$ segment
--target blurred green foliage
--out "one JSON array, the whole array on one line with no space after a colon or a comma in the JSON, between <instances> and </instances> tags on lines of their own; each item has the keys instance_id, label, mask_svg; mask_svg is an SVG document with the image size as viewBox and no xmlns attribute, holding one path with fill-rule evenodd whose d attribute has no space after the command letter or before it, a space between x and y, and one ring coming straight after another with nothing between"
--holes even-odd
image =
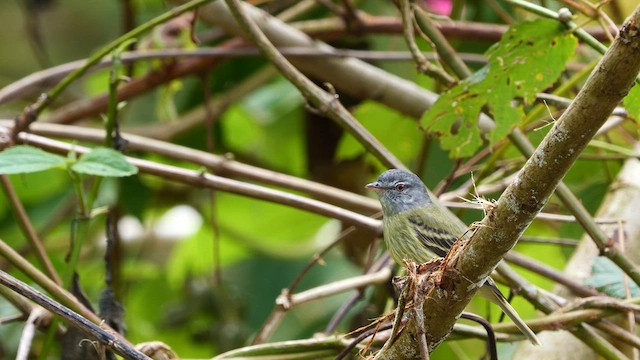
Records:
<instances>
[{"instance_id":1,"label":"blurred green foliage","mask_svg":"<svg viewBox=\"0 0 640 360\"><path fill-rule=\"evenodd\" d=\"M183 358L207 357L248 344L269 315L281 290L289 285L311 257L334 240L342 228L339 222L303 211L250 198L172 183L157 177L142 175L103 182L98 204L115 204L120 215L129 215L140 221L141 234L123 233L115 289L125 309L127 336L133 343L156 340L166 342ZM301 177L309 177L304 101L295 88L279 77L231 105L214 126L214 152L246 163ZM1 87L39 69L27 41L15 41L24 37L23 21L30 16L38 17L51 63L57 64L86 57L94 49L116 37L122 30L119 2L57 1L39 14L27 14L14 2L0 2L0 19L9 35L0 37L0 47L13 56L0 56ZM418 169L429 188L441 183L459 163L447 157L450 146L444 146L421 130L419 122L370 100L354 106L353 115L409 168ZM72 188L65 173L49 169L42 173L10 176L11 181L36 228L40 231L56 269L62 273L70 235L70 226L76 210ZM123 129L169 125L187 111L202 104L204 83L215 97L252 75L265 61L251 58L226 60L210 72L207 82L200 78L185 78L166 101L170 101L177 113L162 123L155 112L161 95L148 93L127 102L120 119ZM615 159L603 161L579 160L565 179L589 210L595 211L623 161ZM301 339L321 331L346 298L347 293L295 307L287 316L271 340ZM79 271L80 281L94 307L104 286L104 216L91 222L89 242L83 252ZM360 274L362 270L349 261L338 247L323 258L325 266L315 265L299 286L298 291ZM158 219L176 205L190 205L204 218L203 225L181 238L169 238L155 232ZM4 196L0 196L0 237L35 263ZM520 244L515 250L562 270L571 251L554 245ZM431 355L433 359L475 358L484 352L484 344L477 340L447 342ZM107 70L93 73L66 94L66 101L105 93L108 83ZM541 91L558 78L576 43L568 36L560 52L542 60L554 74L545 74L543 84L527 91ZM583 234L579 225L536 221L527 231L527 235L577 238ZM412 79L429 90L442 91L432 80L415 74L415 66L409 62L380 63L384 70ZM0 358L14 356L22 326L16 323L0 326ZM342 133L335 151L335 163L356 158L366 150L350 136ZM139 24L166 10L166 3L154 0L132 0ZM399 36L365 35L371 50L405 50L405 44ZM202 125L171 140L196 149L207 149L206 128ZM481 2L469 2L467 16L477 21L497 21L498 16ZM495 101L503 104L521 96L530 103L532 93L509 93L474 105L470 116L473 120L483 105ZM362 7L378 14L397 15L389 1L364 1ZM454 44L459 50L485 52L490 43L455 38ZM384 169L382 165L367 153L361 177L371 179ZM517 169L525 159L509 145L498 160ZM376 291L386 294L386 288L369 290L349 314L355 318L368 302L375 303ZM167 159L158 155L129 153L150 160L199 170L197 165ZM533 316L536 311L525 301L517 297L513 304L524 317ZM524 270L523 274L535 284L549 290L555 283ZM12 118L25 103L19 102L0 107L0 114ZM638 86L628 99L628 110L638 117ZM469 310L485 315L488 307L483 299L475 299ZM481 218L479 211L460 211L460 215L467 224ZM17 313L15 309L0 298L0 318ZM518 105L517 112L504 115L521 121L530 108ZM542 29L540 22L524 25L526 38ZM530 139L537 144L549 129L530 132ZM347 318L335 331L344 333L355 329ZM500 344L500 357L511 355L515 346ZM452 180L449 189L454 189L470 179L467 175ZM471 155L486 142L478 137L474 148L459 155ZM553 212L561 206L553 197L547 208ZM147 72L146 66L134 67L134 76ZM392 300L385 300L382 311L391 310ZM19 276L2 258L0 265ZM603 150L589 148L587 154L603 154ZM529 76L530 67L523 68L520 75ZM101 119L95 118L91 125L102 126ZM497 318L497 308L490 307L493 319ZM203 32L212 31L206 25L198 24ZM329 14L325 10L317 11L318 18ZM493 77L480 93L493 86ZM511 75L512 67L499 70ZM220 283L213 273L220 269ZM538 120L549 121L547 112ZM558 29L546 23L547 31ZM453 146L465 145L454 139ZM495 48L493 55L502 56ZM511 128L511 123L500 134Z\"/></svg>"}]
</instances>

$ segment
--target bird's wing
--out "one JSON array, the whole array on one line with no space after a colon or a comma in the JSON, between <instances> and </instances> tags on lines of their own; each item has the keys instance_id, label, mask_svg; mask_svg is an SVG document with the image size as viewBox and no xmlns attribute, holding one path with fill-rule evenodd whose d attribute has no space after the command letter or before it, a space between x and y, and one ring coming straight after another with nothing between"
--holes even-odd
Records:
<instances>
[{"instance_id":1,"label":"bird's wing","mask_svg":"<svg viewBox=\"0 0 640 360\"><path fill-rule=\"evenodd\" d=\"M438 256L443 258L457 239L457 236L453 235L450 231L434 222L434 217L429 216L429 214L421 212L417 212L409 215L408 220L411 225L413 230L417 237L423 244L427 248Z\"/></svg>"}]
</instances>

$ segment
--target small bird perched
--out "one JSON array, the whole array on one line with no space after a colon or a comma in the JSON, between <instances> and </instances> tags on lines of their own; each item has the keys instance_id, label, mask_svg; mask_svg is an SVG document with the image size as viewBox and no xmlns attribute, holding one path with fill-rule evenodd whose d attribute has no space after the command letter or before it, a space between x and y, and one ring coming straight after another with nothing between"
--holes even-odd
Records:
<instances>
[{"instance_id":1,"label":"small bird perched","mask_svg":"<svg viewBox=\"0 0 640 360\"><path fill-rule=\"evenodd\" d=\"M438 256L443 258L454 243L462 233L461 229L444 214L440 208L433 203L423 183L418 176L408 171L397 169L392 169L381 174L377 180L365 186L377 192L383 211L383 226L384 240L388 250L394 260L399 264L403 264L403 260L409 260L419 263L425 263ZM539 341L535 334L524 322L498 289L494 281L489 277L479 291L480 295L497 304L527 338L535 345L540 345Z\"/></svg>"}]
</instances>

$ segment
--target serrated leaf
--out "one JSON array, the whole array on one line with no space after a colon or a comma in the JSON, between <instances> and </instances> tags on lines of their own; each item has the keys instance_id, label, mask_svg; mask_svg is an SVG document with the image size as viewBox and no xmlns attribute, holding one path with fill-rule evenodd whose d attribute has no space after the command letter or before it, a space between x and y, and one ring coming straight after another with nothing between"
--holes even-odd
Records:
<instances>
[{"instance_id":1,"label":"serrated leaf","mask_svg":"<svg viewBox=\"0 0 640 360\"><path fill-rule=\"evenodd\" d=\"M627 96L624 99L624 105L629 115L635 119L636 121L640 120L640 85L635 84L631 89Z\"/></svg>"},{"instance_id":2,"label":"serrated leaf","mask_svg":"<svg viewBox=\"0 0 640 360\"><path fill-rule=\"evenodd\" d=\"M130 164L122 154L112 149L106 148L96 148L80 158L80 160L72 165L71 169L76 172L91 175L109 177L122 177L136 174L138 170L134 165Z\"/></svg>"},{"instance_id":3,"label":"serrated leaf","mask_svg":"<svg viewBox=\"0 0 640 360\"><path fill-rule=\"evenodd\" d=\"M18 145L5 150L0 153L0 174L14 174L38 172L57 167L63 167L66 162L64 157L46 152L38 148L25 145Z\"/></svg>"},{"instance_id":4,"label":"serrated leaf","mask_svg":"<svg viewBox=\"0 0 640 360\"><path fill-rule=\"evenodd\" d=\"M626 298L626 286L624 280L624 272L611 261L610 259L602 257L596 257L592 266L592 276L585 281L586 284L593 287L598 290L612 296L620 298ZM632 297L640 296L640 288L632 281L628 281L630 292Z\"/></svg>"},{"instance_id":5,"label":"serrated leaf","mask_svg":"<svg viewBox=\"0 0 640 360\"><path fill-rule=\"evenodd\" d=\"M452 157L470 156L482 145L482 139L477 124L481 110L486 107L490 110L494 118L496 125L487 137L492 144L505 137L524 115L523 105L533 101L536 94L552 84L561 74L567 61L574 51L577 44L575 37L566 31L561 24L550 20L540 20L533 22L520 24L509 29L498 43L487 51L488 65L444 93L432 107L423 116L421 122L424 129L441 137L442 147L450 151Z\"/></svg>"}]
</instances>

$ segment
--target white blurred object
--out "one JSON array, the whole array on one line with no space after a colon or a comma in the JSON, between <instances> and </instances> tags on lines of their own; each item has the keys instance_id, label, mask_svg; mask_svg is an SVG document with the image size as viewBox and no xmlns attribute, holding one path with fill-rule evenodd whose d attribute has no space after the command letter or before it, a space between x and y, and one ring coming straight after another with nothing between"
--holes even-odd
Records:
<instances>
[{"instance_id":1,"label":"white blurred object","mask_svg":"<svg viewBox=\"0 0 640 360\"><path fill-rule=\"evenodd\" d=\"M127 215L122 217L118 222L118 231L127 256L139 257L153 262L162 264L167 261L176 244L191 237L199 231L203 223L203 217L193 207L186 205L178 205L168 210L149 225L142 224L137 217ZM99 239L98 247L103 252L106 245L106 237L103 232Z\"/></svg>"},{"instance_id":2,"label":"white blurred object","mask_svg":"<svg viewBox=\"0 0 640 360\"><path fill-rule=\"evenodd\" d=\"M179 205L170 209L161 216L155 223L153 227L153 233L158 240L163 241L180 241L180 240L194 235L200 228L202 226L203 220L202 216L192 207L187 205Z\"/></svg>"},{"instance_id":3,"label":"white blurred object","mask_svg":"<svg viewBox=\"0 0 640 360\"><path fill-rule=\"evenodd\" d=\"M118 222L118 229L121 240L125 243L133 243L141 241L146 235L145 232L146 232L145 228L138 218L130 215L124 215Z\"/></svg>"}]
</instances>

